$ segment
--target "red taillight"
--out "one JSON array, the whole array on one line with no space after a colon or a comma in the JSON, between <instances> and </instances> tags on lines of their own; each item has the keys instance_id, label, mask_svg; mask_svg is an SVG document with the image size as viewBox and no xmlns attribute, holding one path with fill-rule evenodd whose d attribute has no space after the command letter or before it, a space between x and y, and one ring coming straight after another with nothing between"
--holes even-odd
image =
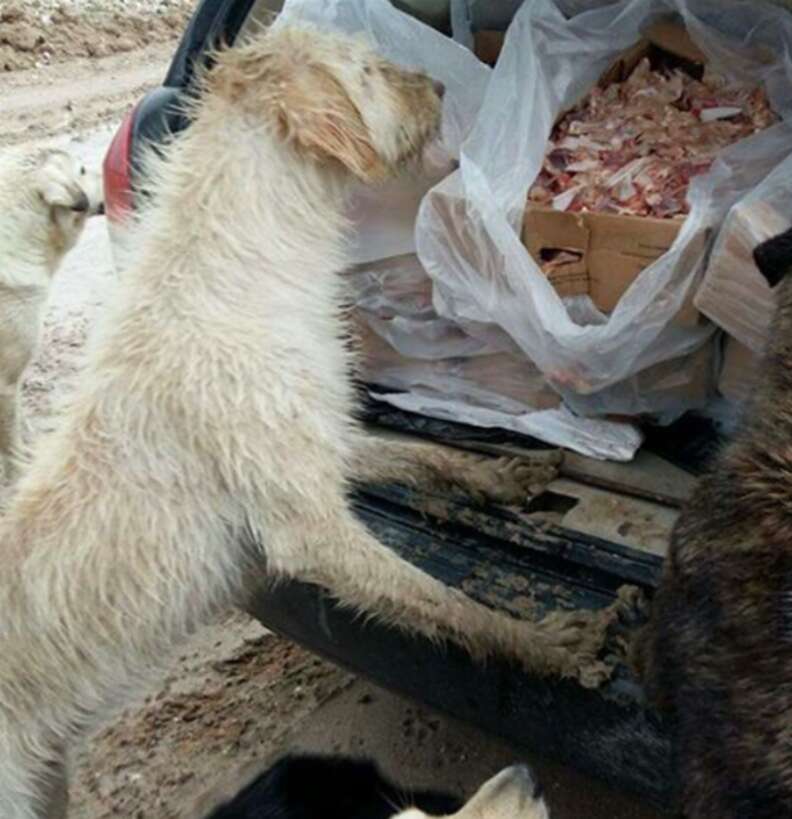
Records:
<instances>
[{"instance_id":1,"label":"red taillight","mask_svg":"<svg viewBox=\"0 0 792 819\"><path fill-rule=\"evenodd\" d=\"M105 203L105 210L107 217L110 221L117 222L123 221L131 211L133 207L133 200L131 182L131 144L135 109L125 117L113 139L105 157L103 165L103 172Z\"/></svg>"}]
</instances>

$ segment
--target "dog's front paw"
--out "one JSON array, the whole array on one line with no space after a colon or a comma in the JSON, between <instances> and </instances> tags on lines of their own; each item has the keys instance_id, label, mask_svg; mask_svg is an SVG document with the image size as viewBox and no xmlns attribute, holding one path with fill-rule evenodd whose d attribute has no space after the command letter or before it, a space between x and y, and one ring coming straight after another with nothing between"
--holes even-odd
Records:
<instances>
[{"instance_id":1,"label":"dog's front paw","mask_svg":"<svg viewBox=\"0 0 792 819\"><path fill-rule=\"evenodd\" d=\"M555 611L544 617L534 629L541 632L541 639L536 640L536 645L545 647L548 666L563 677L575 678L585 688L597 688L610 679L617 665L625 662L627 645L623 639L614 639L614 634L625 621L629 621L642 611L645 604L643 593L634 586L623 586L619 590L615 600L604 609L590 610ZM531 645L531 651L535 656L536 650ZM532 629L531 625L526 623L525 628Z\"/></svg>"},{"instance_id":2,"label":"dog's front paw","mask_svg":"<svg viewBox=\"0 0 792 819\"><path fill-rule=\"evenodd\" d=\"M560 451L550 450L527 456L505 456L497 458L470 456L475 458L475 462L469 463L465 472L465 482L476 495L485 500L502 504L522 504L544 491L547 484L557 478L563 455Z\"/></svg>"},{"instance_id":3,"label":"dog's front paw","mask_svg":"<svg viewBox=\"0 0 792 819\"><path fill-rule=\"evenodd\" d=\"M552 450L533 456L522 456L503 459L502 483L500 489L500 493L504 503L518 503L535 496L545 490L547 485L558 477L563 455L560 450Z\"/></svg>"}]
</instances>

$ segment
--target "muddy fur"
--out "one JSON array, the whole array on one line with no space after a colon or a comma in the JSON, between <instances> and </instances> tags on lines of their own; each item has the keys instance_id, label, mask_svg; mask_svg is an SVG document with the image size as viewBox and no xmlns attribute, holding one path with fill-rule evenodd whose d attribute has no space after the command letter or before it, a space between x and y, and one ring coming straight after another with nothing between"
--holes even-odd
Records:
<instances>
[{"instance_id":1,"label":"muddy fur","mask_svg":"<svg viewBox=\"0 0 792 819\"><path fill-rule=\"evenodd\" d=\"M758 246L755 259L771 284L778 284L778 306L763 364L756 381L753 398L745 408L740 429L706 475L678 521L648 629L636 643L636 657L652 699L667 713L673 732L680 802L689 819L778 819L792 815L792 277L786 276L792 267L792 231Z\"/></svg>"},{"instance_id":2,"label":"muddy fur","mask_svg":"<svg viewBox=\"0 0 792 819\"><path fill-rule=\"evenodd\" d=\"M68 757L77 742L161 676L175 647L197 628L247 597L249 577L294 578L322 585L344 605L438 641L453 640L479 658L500 653L541 674L569 676L596 686L610 671L598 658L606 628L623 603L603 613L558 612L538 622L518 621L480 605L408 564L376 540L348 508L347 496L351 480L397 479L476 492L504 501L524 498L536 475L529 461L494 459L370 439L356 421L341 272L347 265L346 197L351 179L372 183L398 172L421 152L438 130L441 102L430 78L386 63L363 42L312 30L277 27L217 56L188 115L193 121L147 168L153 195L139 222L131 256L91 341L80 382L57 430L41 442L0 523L0 811L2 819L64 816Z\"/></svg>"}]
</instances>

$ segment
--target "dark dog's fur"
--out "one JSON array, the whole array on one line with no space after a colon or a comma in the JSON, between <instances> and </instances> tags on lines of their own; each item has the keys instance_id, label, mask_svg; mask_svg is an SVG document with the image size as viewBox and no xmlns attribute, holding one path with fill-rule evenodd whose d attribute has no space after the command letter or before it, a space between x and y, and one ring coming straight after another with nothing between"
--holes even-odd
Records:
<instances>
[{"instance_id":1,"label":"dark dog's fur","mask_svg":"<svg viewBox=\"0 0 792 819\"><path fill-rule=\"evenodd\" d=\"M290 756L282 759L261 774L231 801L215 808L205 819L389 819L405 807L415 807L434 815L446 815L456 813L463 805L457 798L436 793L405 791L385 779L373 763L354 759L314 756Z\"/></svg>"},{"instance_id":2,"label":"dark dog's fur","mask_svg":"<svg viewBox=\"0 0 792 819\"><path fill-rule=\"evenodd\" d=\"M778 307L764 361L750 404L745 408L740 431L702 481L675 528L662 584L654 602L652 620L637 647L650 696L669 713L675 741L675 761L686 815L694 819L779 819L792 816L792 277L785 277L792 266L792 229L755 249L756 262L772 286L778 284Z\"/></svg>"}]
</instances>

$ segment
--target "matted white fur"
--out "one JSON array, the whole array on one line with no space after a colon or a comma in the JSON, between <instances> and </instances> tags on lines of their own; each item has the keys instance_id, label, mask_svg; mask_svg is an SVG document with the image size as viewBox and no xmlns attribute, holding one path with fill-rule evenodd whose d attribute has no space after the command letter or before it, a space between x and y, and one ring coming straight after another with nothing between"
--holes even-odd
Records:
<instances>
[{"instance_id":1,"label":"matted white fur","mask_svg":"<svg viewBox=\"0 0 792 819\"><path fill-rule=\"evenodd\" d=\"M18 396L21 375L32 357L39 339L41 322L52 279L64 256L78 240L88 216L100 210L103 200L99 175L88 171L68 152L51 149L15 149L0 150L0 458L7 478L14 477L20 442Z\"/></svg>"},{"instance_id":2,"label":"matted white fur","mask_svg":"<svg viewBox=\"0 0 792 819\"><path fill-rule=\"evenodd\" d=\"M482 657L500 651L540 673L576 676L593 685L608 672L596 659L610 615L560 614L539 622L520 622L493 612L412 567L378 542L350 512L346 496L350 479L399 478L482 492L507 500L520 497L532 466L515 459L496 460L369 440L354 420L353 361L342 314L340 272L345 267L345 192L350 176L369 181L387 177L421 149L437 130L440 104L429 79L385 63L362 42L309 30L281 29L218 55L214 69L203 79L190 126L150 168L154 196L139 226L137 254L123 275L90 347L83 377L58 430L48 437L20 482L0 528L0 811L2 819L63 816L67 749L160 673L174 646L218 612L244 599L250 576L291 577L324 585L343 604L433 638L454 640Z\"/></svg>"}]
</instances>

